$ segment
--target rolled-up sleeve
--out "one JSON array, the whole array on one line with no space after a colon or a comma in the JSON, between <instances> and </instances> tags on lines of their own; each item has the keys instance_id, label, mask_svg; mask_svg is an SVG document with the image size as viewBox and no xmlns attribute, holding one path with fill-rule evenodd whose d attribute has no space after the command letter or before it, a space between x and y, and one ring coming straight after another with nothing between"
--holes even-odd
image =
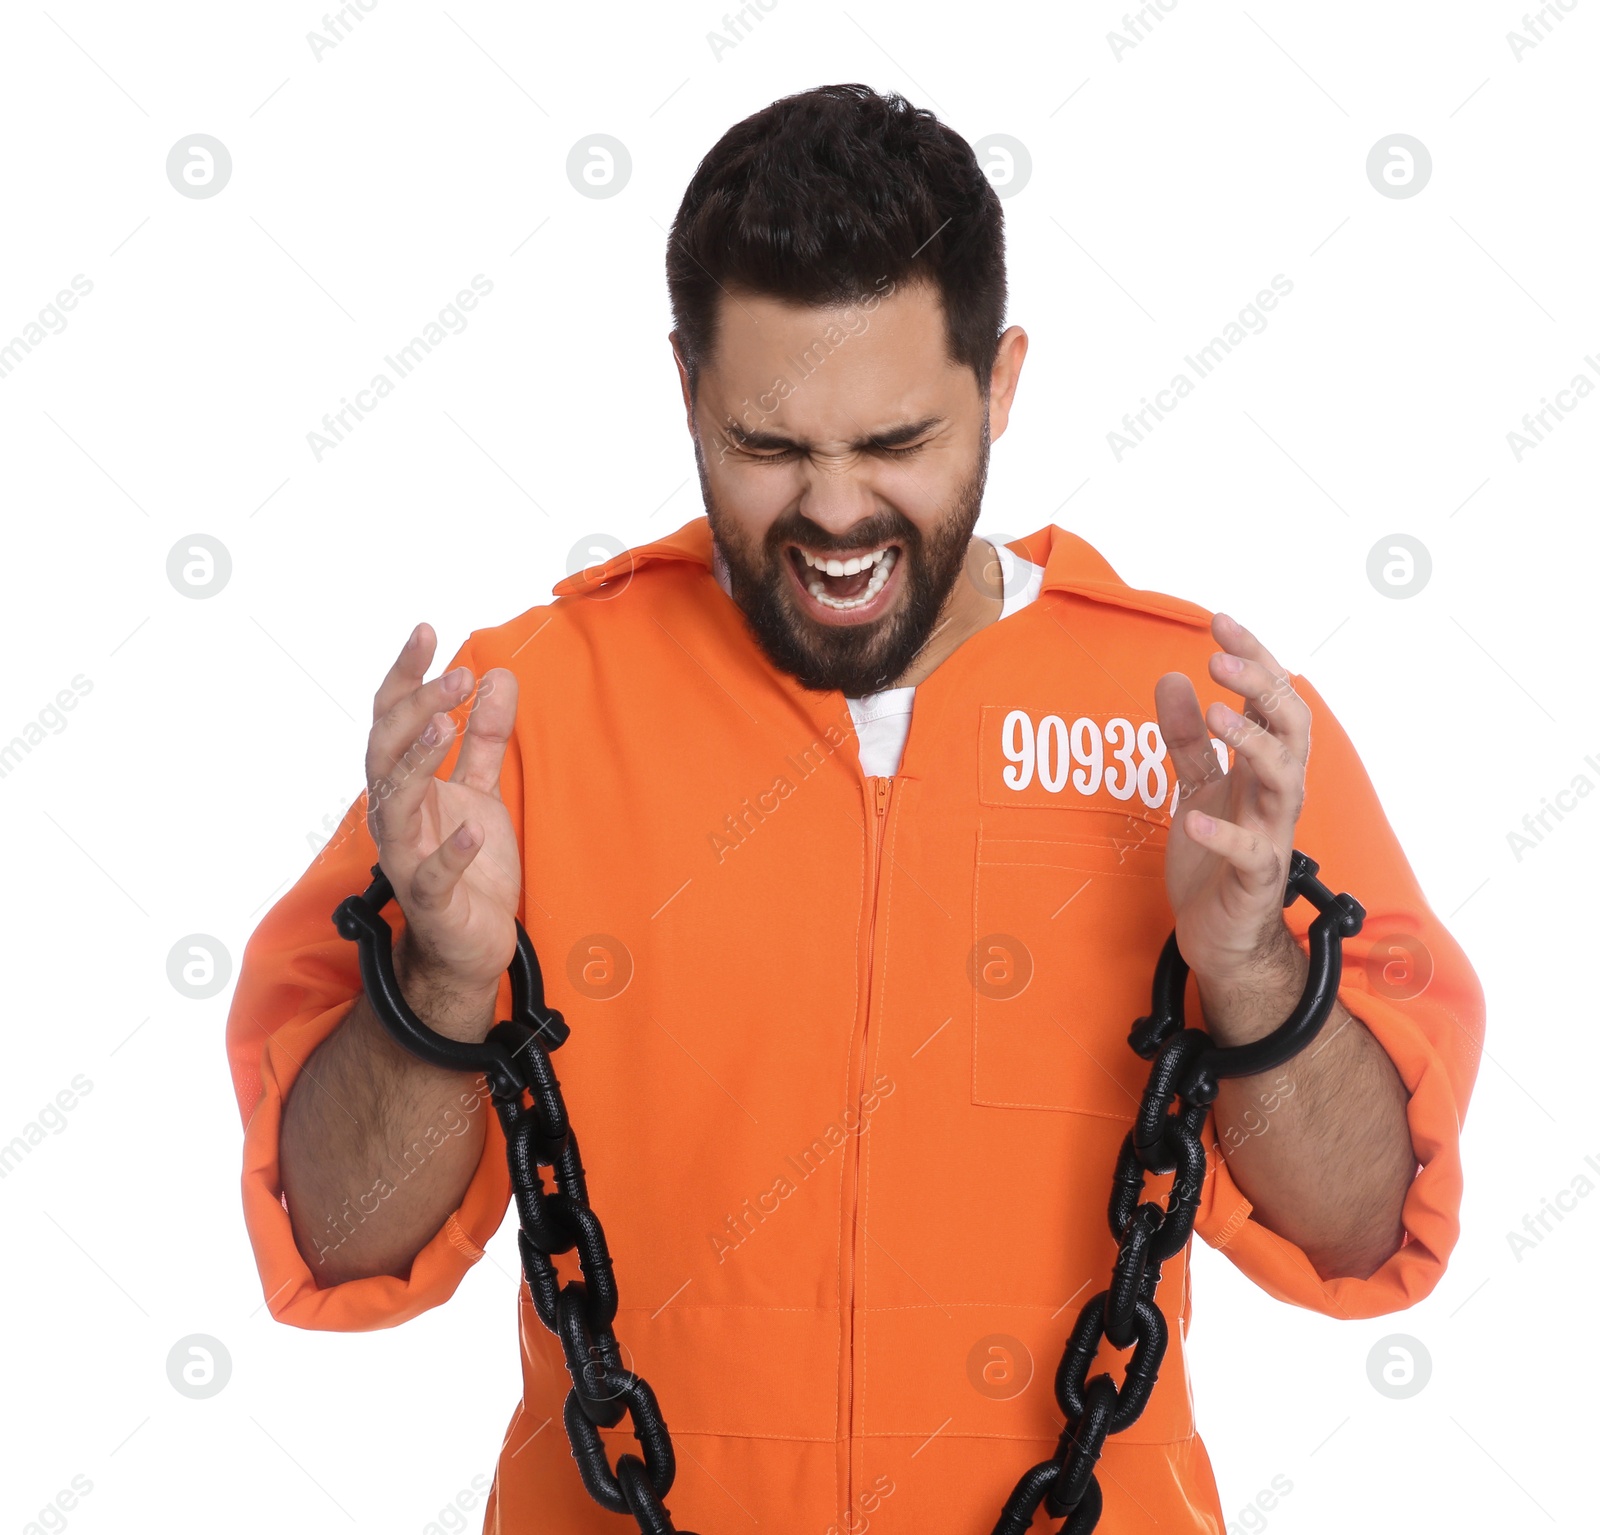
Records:
<instances>
[{"instance_id":1,"label":"rolled-up sleeve","mask_svg":"<svg viewBox=\"0 0 1600 1535\"><path fill-rule=\"evenodd\" d=\"M502 1221L510 1196L504 1137L495 1114L487 1111L484 1151L458 1207L415 1257L406 1278L374 1275L321 1288L296 1244L284 1195L280 1164L280 1136L284 1104L311 1055L347 1016L361 993L357 945L336 933L332 913L346 897L366 890L378 854L366 824L363 790L307 869L255 929L245 948L226 1026L226 1046L232 1080L244 1127L242 1192L245 1220L270 1313L279 1321L309 1329L355 1331L394 1326L449 1299ZM479 1092L481 1080L462 1074L463 1110ZM397 902L383 911L397 938L405 926ZM470 636L450 664L473 665ZM459 747L459 734L437 775L448 777ZM501 980L500 1017L510 1004L509 982ZM508 796L514 826L521 824Z\"/></svg>"},{"instance_id":2,"label":"rolled-up sleeve","mask_svg":"<svg viewBox=\"0 0 1600 1535\"><path fill-rule=\"evenodd\" d=\"M1205 1131L1209 1168L1194 1229L1260 1286L1280 1299L1339 1318L1369 1317L1405 1309L1428 1295L1442 1276L1458 1236L1462 1187L1460 1133L1482 1050L1486 1008L1481 985L1460 946L1430 910L1358 755L1327 705L1304 678L1294 677L1295 689L1313 711L1306 793L1294 845L1319 864L1319 879L1335 892L1348 891L1367 910L1361 933L1344 941L1340 999L1389 1055L1408 1093L1407 1118L1418 1167L1402 1208L1404 1239L1398 1250L1370 1277L1321 1279L1303 1249L1255 1220L1251 1203L1232 1178L1209 1121ZM1303 897L1284 913L1303 949L1316 911Z\"/></svg>"}]
</instances>

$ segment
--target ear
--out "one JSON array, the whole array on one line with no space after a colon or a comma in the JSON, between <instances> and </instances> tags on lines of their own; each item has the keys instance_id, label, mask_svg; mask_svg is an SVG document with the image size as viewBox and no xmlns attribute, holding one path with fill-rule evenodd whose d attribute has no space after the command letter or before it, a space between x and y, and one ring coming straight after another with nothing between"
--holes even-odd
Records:
<instances>
[{"instance_id":1,"label":"ear","mask_svg":"<svg viewBox=\"0 0 1600 1535\"><path fill-rule=\"evenodd\" d=\"M689 376L680 348L678 331L673 329L668 336L680 381L680 386L685 409L688 428L691 437L695 437L694 407L691 393Z\"/></svg>"},{"instance_id":2,"label":"ear","mask_svg":"<svg viewBox=\"0 0 1600 1535\"><path fill-rule=\"evenodd\" d=\"M1011 406L1028 346L1028 336L1020 326L1012 325L1000 337L991 376L989 401L990 417L990 441L998 440L1007 427Z\"/></svg>"}]
</instances>

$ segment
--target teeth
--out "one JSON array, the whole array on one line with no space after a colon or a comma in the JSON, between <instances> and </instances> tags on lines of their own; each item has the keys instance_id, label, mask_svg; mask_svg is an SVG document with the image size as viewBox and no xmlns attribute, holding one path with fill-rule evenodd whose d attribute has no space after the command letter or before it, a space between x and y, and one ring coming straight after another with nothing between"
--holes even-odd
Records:
<instances>
[{"instance_id":1,"label":"teeth","mask_svg":"<svg viewBox=\"0 0 1600 1535\"><path fill-rule=\"evenodd\" d=\"M835 560L825 563L806 556L806 562L819 570L838 565L838 570L828 570L832 574L847 573L849 565L855 565L857 571L869 564L875 567L863 592L858 597L847 599L835 598L826 592L820 580L811 582L808 589L813 598L823 605L846 611L864 606L873 600L886 582L896 562L895 551L884 548L858 562L854 561L843 563Z\"/></svg>"},{"instance_id":2,"label":"teeth","mask_svg":"<svg viewBox=\"0 0 1600 1535\"><path fill-rule=\"evenodd\" d=\"M806 565L833 576L857 573L884 559L890 552L887 546L874 552L842 561L836 557L814 555L804 550L800 551Z\"/></svg>"}]
</instances>

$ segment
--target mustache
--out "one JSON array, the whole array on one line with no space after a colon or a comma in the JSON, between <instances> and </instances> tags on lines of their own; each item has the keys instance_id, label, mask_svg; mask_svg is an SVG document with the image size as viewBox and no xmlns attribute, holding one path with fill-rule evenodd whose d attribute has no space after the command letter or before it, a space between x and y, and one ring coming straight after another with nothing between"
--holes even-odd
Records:
<instances>
[{"instance_id":1,"label":"mustache","mask_svg":"<svg viewBox=\"0 0 1600 1535\"><path fill-rule=\"evenodd\" d=\"M822 554L895 544L914 554L921 548L922 533L904 517L897 517L880 524L869 521L838 535L829 534L803 516L779 521L769 528L764 541L768 557L778 557L788 544L798 544L810 551Z\"/></svg>"}]
</instances>

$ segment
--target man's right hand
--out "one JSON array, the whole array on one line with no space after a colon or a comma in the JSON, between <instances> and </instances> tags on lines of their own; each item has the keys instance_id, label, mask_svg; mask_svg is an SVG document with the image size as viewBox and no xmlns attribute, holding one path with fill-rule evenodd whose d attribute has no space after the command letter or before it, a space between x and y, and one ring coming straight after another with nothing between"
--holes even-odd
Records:
<instances>
[{"instance_id":1,"label":"man's right hand","mask_svg":"<svg viewBox=\"0 0 1600 1535\"><path fill-rule=\"evenodd\" d=\"M500 772L515 717L518 681L510 670L496 667L483 675L471 705L458 758L449 780L434 777L457 730L449 712L471 696L474 679L466 666L428 682L424 680L437 645L434 630L419 623L377 691L366 756L368 826L406 923L396 950L396 971L407 999L437 1031L462 1041L481 1042L493 1024L493 1001L516 946L515 921L521 881L520 852L499 787Z\"/></svg>"}]
</instances>

